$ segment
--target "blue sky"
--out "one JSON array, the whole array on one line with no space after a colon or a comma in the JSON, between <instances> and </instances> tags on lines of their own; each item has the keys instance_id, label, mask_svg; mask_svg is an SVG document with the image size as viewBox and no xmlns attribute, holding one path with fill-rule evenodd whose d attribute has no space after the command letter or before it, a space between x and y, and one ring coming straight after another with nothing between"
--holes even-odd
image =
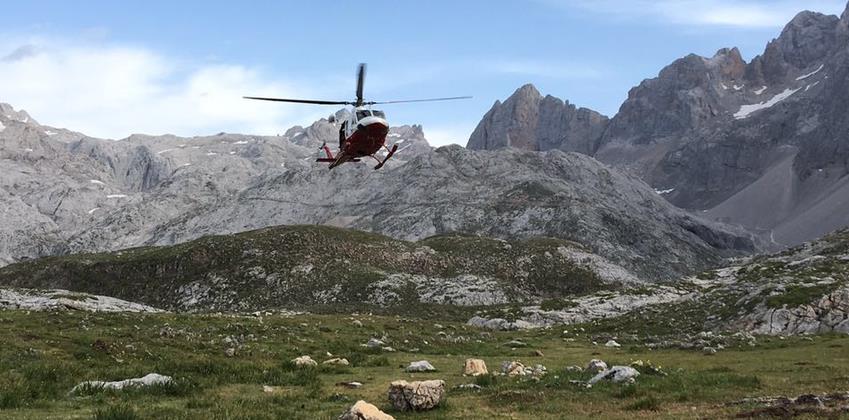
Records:
<instances>
[{"instance_id":1,"label":"blue sky","mask_svg":"<svg viewBox=\"0 0 849 420\"><path fill-rule=\"evenodd\" d=\"M352 99L356 62L369 63L366 96L374 100L473 95L473 100L430 104L385 106L393 125L420 123L433 144L465 143L473 128L495 100L505 98L524 83L534 83L541 91L613 116L633 85L656 75L662 67L689 52L709 56L722 47L738 46L747 60L763 51L764 47L799 10L808 9L838 15L846 6L845 0L567 0L371 1L365 2L291 1L121 1L33 1L4 3L0 31L0 101L28 110L40 123L74 129L98 137L121 138L133 133L197 135L226 131L274 135L295 124L305 125L336 110L324 107L252 103L239 99L243 95L272 95L335 99Z\"/></svg>"}]
</instances>

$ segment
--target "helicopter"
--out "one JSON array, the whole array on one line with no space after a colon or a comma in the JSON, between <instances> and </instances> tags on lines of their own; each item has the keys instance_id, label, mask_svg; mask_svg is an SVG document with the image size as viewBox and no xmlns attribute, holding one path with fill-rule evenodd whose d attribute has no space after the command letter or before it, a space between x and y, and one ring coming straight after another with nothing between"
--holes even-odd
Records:
<instances>
[{"instance_id":1,"label":"helicopter","mask_svg":"<svg viewBox=\"0 0 849 420\"><path fill-rule=\"evenodd\" d=\"M333 101L245 96L244 99L305 104L328 105L349 105L353 107L347 120L343 121L339 130L339 149L335 156L325 142L321 147L326 156L318 158L315 162L329 163L329 170L348 162L359 162L366 157L370 157L378 162L374 169L378 171L398 151L398 145L394 144L391 149L384 144L389 130L389 126L384 111L372 109L372 105L441 101L468 99L472 96L386 101L364 101L363 92L366 69L366 63L361 63L358 67L357 74L356 101ZM383 148L388 153L381 159L375 155Z\"/></svg>"}]
</instances>

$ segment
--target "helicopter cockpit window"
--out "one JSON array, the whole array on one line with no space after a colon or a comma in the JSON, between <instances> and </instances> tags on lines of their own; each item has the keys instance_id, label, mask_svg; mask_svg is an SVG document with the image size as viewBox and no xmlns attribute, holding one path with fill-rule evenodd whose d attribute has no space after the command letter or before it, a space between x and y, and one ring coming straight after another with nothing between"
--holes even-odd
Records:
<instances>
[{"instance_id":1,"label":"helicopter cockpit window","mask_svg":"<svg viewBox=\"0 0 849 420\"><path fill-rule=\"evenodd\" d=\"M360 110L356 112L357 120L361 120L370 116L371 116L371 111L367 110Z\"/></svg>"},{"instance_id":2,"label":"helicopter cockpit window","mask_svg":"<svg viewBox=\"0 0 849 420\"><path fill-rule=\"evenodd\" d=\"M385 114L383 111L375 110L371 112L375 117L384 118L385 120Z\"/></svg>"}]
</instances>

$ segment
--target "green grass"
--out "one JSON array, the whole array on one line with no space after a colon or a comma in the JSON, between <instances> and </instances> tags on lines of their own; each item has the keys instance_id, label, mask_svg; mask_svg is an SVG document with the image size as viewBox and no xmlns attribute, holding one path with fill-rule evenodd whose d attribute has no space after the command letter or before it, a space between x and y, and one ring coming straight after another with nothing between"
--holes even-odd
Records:
<instances>
[{"instance_id":1,"label":"green grass","mask_svg":"<svg viewBox=\"0 0 849 420\"><path fill-rule=\"evenodd\" d=\"M581 248L577 244L563 240L544 238L510 241L462 235L441 235L415 242L402 241L371 233L323 226L280 226L232 235L209 236L175 246L134 248L111 253L79 254L41 258L0 268L0 285L44 289L60 288L74 291L101 294L170 310L218 310L245 312L281 307L318 313L348 313L375 299L372 286L395 273L407 279L417 276L451 280L460 275L472 275L494 281L507 296L530 296L548 299L584 294L608 288L593 271L560 255L559 247ZM467 318L471 309L443 304L421 305L414 280L400 280L387 303L380 305L382 313L422 317L433 314L443 318L449 311ZM197 307L184 307L186 292L200 285L208 287Z\"/></svg>"},{"instance_id":2,"label":"green grass","mask_svg":"<svg viewBox=\"0 0 849 420\"><path fill-rule=\"evenodd\" d=\"M459 323L443 322L444 336L427 320L365 315L344 316L316 315L253 317L220 315L36 313L2 311L0 319L0 418L215 419L335 418L360 398L370 402L398 418L562 418L564 412L575 418L677 418L694 416L721 417L737 414L737 408L722 404L745 397L845 391L849 380L849 336L820 336L812 340L759 338L759 347L730 348L708 357L696 351L649 350L620 336L623 349L611 349L590 344L598 330L589 325L586 333L571 334L577 341L565 342L557 329L510 332L481 331ZM415 414L395 412L388 405L386 394L389 382L398 379L416 380L432 378L445 379L449 390L446 405L435 411ZM612 364L626 364L639 359L662 365L668 376L642 374L633 386L601 383L589 389L569 382L589 379L589 374L566 372L567 365L585 365L590 358L601 358ZM483 358L492 372L498 372L502 361L519 360L527 365L544 364L549 372L539 382L498 376L462 377L462 365L467 357ZM175 377L173 385L117 391L89 390L71 395L70 389L85 380L118 380L137 377L153 372ZM351 365L297 369L289 360L305 354L320 362L329 358L328 353L348 359ZM440 372L408 374L401 367L419 359L429 360ZM360 346L372 337L384 337L398 352L388 353ZM234 337L241 344L235 357L226 357L225 337ZM530 346L514 350L502 344L517 338ZM466 382L481 385L480 391L451 389ZM352 390L335 384L350 381L363 382L364 387ZM352 326L352 317L362 321L363 327ZM262 392L263 384L274 387L272 393ZM535 356L534 350L542 350L546 356Z\"/></svg>"},{"instance_id":3,"label":"green grass","mask_svg":"<svg viewBox=\"0 0 849 420\"><path fill-rule=\"evenodd\" d=\"M771 308L780 308L784 307L793 308L805 304L810 304L818 300L823 296L831 292L839 286L838 284L829 284L825 285L814 285L810 286L796 285L789 286L782 292L778 294L766 297L765 304Z\"/></svg>"}]
</instances>

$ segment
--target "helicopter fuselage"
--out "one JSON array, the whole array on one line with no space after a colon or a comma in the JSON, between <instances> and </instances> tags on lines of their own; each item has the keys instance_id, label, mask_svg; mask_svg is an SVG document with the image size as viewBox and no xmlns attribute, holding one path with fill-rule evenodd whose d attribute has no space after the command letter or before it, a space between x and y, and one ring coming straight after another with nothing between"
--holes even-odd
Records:
<instances>
[{"instance_id":1,"label":"helicopter fuselage","mask_svg":"<svg viewBox=\"0 0 849 420\"><path fill-rule=\"evenodd\" d=\"M383 112L360 107L354 109L349 119L345 122L340 130L340 138L344 137L344 142L340 146L340 150L354 158L369 156L378 152L384 145L389 129L389 125Z\"/></svg>"}]
</instances>

